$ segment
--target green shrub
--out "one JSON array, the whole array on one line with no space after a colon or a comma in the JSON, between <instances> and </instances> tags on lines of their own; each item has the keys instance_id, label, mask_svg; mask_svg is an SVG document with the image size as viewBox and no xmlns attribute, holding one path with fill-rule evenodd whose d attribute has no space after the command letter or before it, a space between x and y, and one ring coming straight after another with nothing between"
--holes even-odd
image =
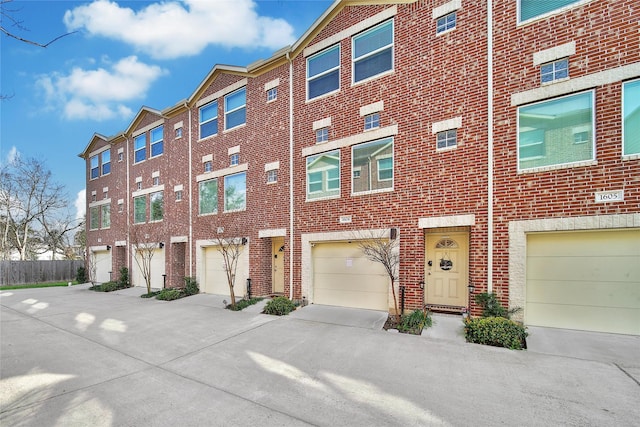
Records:
<instances>
[{"instance_id":1,"label":"green shrub","mask_svg":"<svg viewBox=\"0 0 640 427\"><path fill-rule=\"evenodd\" d=\"M184 278L185 282L185 286L184 290L187 295L194 295L199 293L199 287L197 282L195 278L193 277L186 277Z\"/></svg>"},{"instance_id":2,"label":"green shrub","mask_svg":"<svg viewBox=\"0 0 640 427\"><path fill-rule=\"evenodd\" d=\"M88 289L93 291L102 292L111 292L120 289L118 285L118 283L111 281L109 282L105 282L101 284L92 286Z\"/></svg>"},{"instance_id":3,"label":"green shrub","mask_svg":"<svg viewBox=\"0 0 640 427\"><path fill-rule=\"evenodd\" d=\"M293 302L286 297L282 296L278 296L267 302L265 306L264 313L267 314L280 316L289 314L291 311L295 310L295 306Z\"/></svg>"},{"instance_id":4,"label":"green shrub","mask_svg":"<svg viewBox=\"0 0 640 427\"><path fill-rule=\"evenodd\" d=\"M428 311L425 311L417 309L412 312L411 314L403 316L401 321L397 327L398 331L404 333L421 334L422 330L427 327L431 327L432 323L432 320Z\"/></svg>"},{"instance_id":5,"label":"green shrub","mask_svg":"<svg viewBox=\"0 0 640 427\"><path fill-rule=\"evenodd\" d=\"M488 317L484 318L466 318L464 331L467 342L482 344L513 349L521 349L526 348L526 336L528 335L525 327L514 321L503 317Z\"/></svg>"},{"instance_id":6,"label":"green shrub","mask_svg":"<svg viewBox=\"0 0 640 427\"><path fill-rule=\"evenodd\" d=\"M78 267L76 277L76 281L78 284L85 283L87 282L86 271L85 267Z\"/></svg>"},{"instance_id":7,"label":"green shrub","mask_svg":"<svg viewBox=\"0 0 640 427\"><path fill-rule=\"evenodd\" d=\"M127 267L122 267L120 270L120 274L119 278L118 283L121 289L128 288L131 286L129 280L129 272Z\"/></svg>"},{"instance_id":8,"label":"green shrub","mask_svg":"<svg viewBox=\"0 0 640 427\"><path fill-rule=\"evenodd\" d=\"M185 296L184 292L179 289L171 288L173 289L164 289L159 292L156 296L156 299L161 300L170 301L175 300L181 298Z\"/></svg>"},{"instance_id":9,"label":"green shrub","mask_svg":"<svg viewBox=\"0 0 640 427\"><path fill-rule=\"evenodd\" d=\"M151 291L153 292L143 294L139 297L144 298L151 298L156 296L162 292L160 291Z\"/></svg>"},{"instance_id":10,"label":"green shrub","mask_svg":"<svg viewBox=\"0 0 640 427\"><path fill-rule=\"evenodd\" d=\"M260 297L256 297L256 298L247 299L243 299L236 302L235 307L230 304L225 307L228 309L234 311L240 311L263 300L264 298Z\"/></svg>"},{"instance_id":11,"label":"green shrub","mask_svg":"<svg viewBox=\"0 0 640 427\"><path fill-rule=\"evenodd\" d=\"M511 315L521 310L520 306L511 309L507 309L503 307L497 297L494 293L485 293L487 292L475 295L475 301L482 309L482 317L501 317L509 319Z\"/></svg>"}]
</instances>

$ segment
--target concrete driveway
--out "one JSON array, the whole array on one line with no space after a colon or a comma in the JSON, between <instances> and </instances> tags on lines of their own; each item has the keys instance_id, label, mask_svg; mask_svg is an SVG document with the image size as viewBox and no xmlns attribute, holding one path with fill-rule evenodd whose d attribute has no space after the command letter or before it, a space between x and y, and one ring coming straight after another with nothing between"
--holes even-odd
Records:
<instances>
[{"instance_id":1,"label":"concrete driveway","mask_svg":"<svg viewBox=\"0 0 640 427\"><path fill-rule=\"evenodd\" d=\"M280 318L257 313L225 311L216 296L198 295L171 302L140 299L137 290L107 294L90 292L83 286L1 292L0 425L13 426L149 426L252 425L281 426L298 425L347 426L448 425L573 425L577 426L636 425L639 418L640 384L634 374L640 373L640 364L616 364L523 351L519 352L423 336L392 334L378 329L334 324L293 315Z\"/></svg>"}]
</instances>

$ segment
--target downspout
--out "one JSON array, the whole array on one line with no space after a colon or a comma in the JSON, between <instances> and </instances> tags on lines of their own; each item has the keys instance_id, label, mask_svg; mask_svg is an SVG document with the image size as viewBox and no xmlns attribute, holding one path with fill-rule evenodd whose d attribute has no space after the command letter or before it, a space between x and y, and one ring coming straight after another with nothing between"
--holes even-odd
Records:
<instances>
[{"instance_id":1,"label":"downspout","mask_svg":"<svg viewBox=\"0 0 640 427\"><path fill-rule=\"evenodd\" d=\"M192 127L191 118L191 110L185 101L184 107L188 109L188 149L189 153L188 160L189 176L188 180L189 184L189 239L188 237L189 245L189 276L193 278L193 265L192 258L194 249L193 238L193 206L192 183L192 138L191 125Z\"/></svg>"},{"instance_id":2,"label":"downspout","mask_svg":"<svg viewBox=\"0 0 640 427\"><path fill-rule=\"evenodd\" d=\"M126 139L126 151L125 149L126 157L126 180L127 196L126 201L127 223L126 246L127 266L129 273L129 281L131 284L132 278L132 254L130 250L130 212L131 204L130 181L129 144L129 136Z\"/></svg>"},{"instance_id":3,"label":"downspout","mask_svg":"<svg viewBox=\"0 0 640 427\"><path fill-rule=\"evenodd\" d=\"M487 51L488 84L487 88L488 92L488 105L487 103L488 116L487 120L488 126L488 166L488 197L487 248L488 254L487 263L487 292L491 294L493 286L493 249L494 205L494 190L493 185L494 173L493 166L494 158L493 125L494 121L493 88L493 21L492 0L488 0L487 5Z\"/></svg>"},{"instance_id":4,"label":"downspout","mask_svg":"<svg viewBox=\"0 0 640 427\"><path fill-rule=\"evenodd\" d=\"M294 255L294 169L294 150L293 127L293 64L290 56L290 52L286 52L286 57L289 62L289 254L289 284L290 288L289 299L293 301L293 269L294 265L293 261Z\"/></svg>"}]
</instances>

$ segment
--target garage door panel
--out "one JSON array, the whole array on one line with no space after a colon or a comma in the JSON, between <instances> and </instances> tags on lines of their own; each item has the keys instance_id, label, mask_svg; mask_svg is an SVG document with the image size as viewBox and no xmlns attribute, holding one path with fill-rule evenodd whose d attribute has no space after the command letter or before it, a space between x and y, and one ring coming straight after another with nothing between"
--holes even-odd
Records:
<instances>
[{"instance_id":1,"label":"garage door panel","mask_svg":"<svg viewBox=\"0 0 640 427\"><path fill-rule=\"evenodd\" d=\"M583 305L596 307L603 306L626 308L636 308L640 299L640 291L635 284L614 282L572 282L550 281L540 282L530 280L527 289L527 300L529 303L546 304L553 304L559 301L565 301L569 304Z\"/></svg>"},{"instance_id":2,"label":"garage door panel","mask_svg":"<svg viewBox=\"0 0 640 427\"><path fill-rule=\"evenodd\" d=\"M112 271L112 261L111 252L107 250L108 251L98 251L94 252L95 274L96 275L95 280L102 283L106 282L110 280L110 276L109 272Z\"/></svg>"},{"instance_id":3,"label":"garage door panel","mask_svg":"<svg viewBox=\"0 0 640 427\"><path fill-rule=\"evenodd\" d=\"M205 249L205 267L204 265L205 276L204 283L202 287L202 292L205 293L220 295L230 295L227 274L225 267L224 259L222 254L218 247L209 247ZM242 248L237 262L236 275L234 282L234 295L238 298L244 297L246 289L246 273L245 269L247 252Z\"/></svg>"},{"instance_id":4,"label":"garage door panel","mask_svg":"<svg viewBox=\"0 0 640 427\"><path fill-rule=\"evenodd\" d=\"M351 302L348 307L381 310L388 310L387 304L385 302L387 297L386 293L364 292L360 292L341 289L316 289L316 300L325 302L319 302L320 304L335 305L343 306L342 302L347 301ZM329 302L339 302L339 303L330 304Z\"/></svg>"},{"instance_id":5,"label":"garage door panel","mask_svg":"<svg viewBox=\"0 0 640 427\"><path fill-rule=\"evenodd\" d=\"M636 262L638 258L629 255L625 256L601 256L597 257L558 256L556 257L529 257L527 268L527 278L534 280L594 280L625 281L630 277L640 277L640 265ZM585 268L586 264L590 268Z\"/></svg>"},{"instance_id":6,"label":"garage door panel","mask_svg":"<svg viewBox=\"0 0 640 427\"><path fill-rule=\"evenodd\" d=\"M164 279L162 275L165 274L165 254L164 249L154 249L150 262L151 282L150 280L151 288L162 289L164 285ZM136 252L136 258L133 262L134 273L133 274L133 286L147 286L143 276L141 266L143 261L140 252Z\"/></svg>"},{"instance_id":7,"label":"garage door panel","mask_svg":"<svg viewBox=\"0 0 640 427\"><path fill-rule=\"evenodd\" d=\"M602 308L596 310L591 306L563 305L557 304L553 305L527 304L527 315L537 319L535 324L531 323L530 324L537 326L584 330L600 332L612 332L624 334L640 335L640 309Z\"/></svg>"},{"instance_id":8,"label":"garage door panel","mask_svg":"<svg viewBox=\"0 0 640 427\"><path fill-rule=\"evenodd\" d=\"M627 256L632 255L636 256L640 255L640 249L637 235L640 232L621 230L616 231L575 232L569 233L551 233L529 234L527 237L528 246L527 251L528 256L563 256L569 253L575 256L592 256L597 257L602 255L602 246L607 247L607 256ZM612 245L612 238L615 239L615 245ZM553 245L548 244L550 240L553 240Z\"/></svg>"}]
</instances>

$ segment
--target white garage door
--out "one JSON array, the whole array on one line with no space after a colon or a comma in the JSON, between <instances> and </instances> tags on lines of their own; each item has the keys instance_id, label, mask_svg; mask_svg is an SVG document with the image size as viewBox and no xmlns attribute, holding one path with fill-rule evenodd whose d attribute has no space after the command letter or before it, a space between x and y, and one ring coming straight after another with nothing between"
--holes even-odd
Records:
<instances>
[{"instance_id":1,"label":"white garage door","mask_svg":"<svg viewBox=\"0 0 640 427\"><path fill-rule=\"evenodd\" d=\"M640 335L640 229L612 231L551 233L529 234L527 238L526 304L525 321L530 325L605 332Z\"/></svg>"},{"instance_id":2,"label":"white garage door","mask_svg":"<svg viewBox=\"0 0 640 427\"><path fill-rule=\"evenodd\" d=\"M99 251L93 252L94 256L95 270L95 281L102 283L110 281L110 274L108 273L112 271L112 262L111 251L106 250L104 251Z\"/></svg>"},{"instance_id":3,"label":"white garage door","mask_svg":"<svg viewBox=\"0 0 640 427\"><path fill-rule=\"evenodd\" d=\"M164 284L163 274L165 274L165 254L164 249L155 249L151 258L150 266L151 278L151 288L158 289L162 289ZM139 286L146 287L146 283L141 270L140 265L142 265L143 260L140 252L136 250L136 258L133 262L134 275L133 276L133 282L134 286Z\"/></svg>"},{"instance_id":4,"label":"white garage door","mask_svg":"<svg viewBox=\"0 0 640 427\"><path fill-rule=\"evenodd\" d=\"M368 260L363 254L357 243L319 243L312 247L314 303L328 305L370 309L387 311L389 307L389 279L382 264Z\"/></svg>"},{"instance_id":5,"label":"white garage door","mask_svg":"<svg viewBox=\"0 0 640 427\"><path fill-rule=\"evenodd\" d=\"M223 256L219 249L219 245L218 246L206 247L204 253L205 264L204 271L205 275L201 291L205 293L228 296L230 294L226 270ZM243 247L241 247L234 282L234 295L238 298L244 297L246 292L246 280L249 276L248 273L247 250Z\"/></svg>"}]
</instances>

